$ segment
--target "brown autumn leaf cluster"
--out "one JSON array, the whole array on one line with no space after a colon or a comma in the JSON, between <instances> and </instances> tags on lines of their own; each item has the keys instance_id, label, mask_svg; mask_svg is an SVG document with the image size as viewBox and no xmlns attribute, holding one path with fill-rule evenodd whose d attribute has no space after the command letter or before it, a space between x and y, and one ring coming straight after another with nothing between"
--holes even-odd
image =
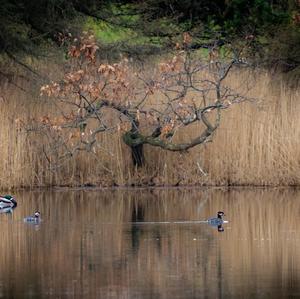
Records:
<instances>
[{"instance_id":1,"label":"brown autumn leaf cluster","mask_svg":"<svg viewBox=\"0 0 300 299\"><path fill-rule=\"evenodd\" d=\"M96 43L96 41L94 35L87 32L83 32L83 34L80 38L76 38L73 40L73 44L71 46L68 53L70 57L78 58L81 56L91 62L94 62L96 57L96 53L99 48Z\"/></svg>"},{"instance_id":2,"label":"brown autumn leaf cluster","mask_svg":"<svg viewBox=\"0 0 300 299\"><path fill-rule=\"evenodd\" d=\"M50 97L68 97L68 101L79 103L88 98L93 102L101 98L108 100L120 102L128 100L128 97L133 95L132 90L134 86L129 84L128 77L128 61L124 59L118 63L111 64L105 63L97 64L95 60L96 53L99 48L96 43L93 35L83 36L85 37L79 39L75 39L76 43L70 47L69 54L74 60L74 71L68 72L60 82L54 82L41 87L41 94ZM77 108L81 108L79 105Z\"/></svg>"},{"instance_id":3,"label":"brown autumn leaf cluster","mask_svg":"<svg viewBox=\"0 0 300 299\"><path fill-rule=\"evenodd\" d=\"M171 73L179 71L182 67L183 61L183 56L184 52L180 51L177 55L174 55L169 61L165 62L159 64L160 70L161 73L166 75Z\"/></svg>"}]
</instances>

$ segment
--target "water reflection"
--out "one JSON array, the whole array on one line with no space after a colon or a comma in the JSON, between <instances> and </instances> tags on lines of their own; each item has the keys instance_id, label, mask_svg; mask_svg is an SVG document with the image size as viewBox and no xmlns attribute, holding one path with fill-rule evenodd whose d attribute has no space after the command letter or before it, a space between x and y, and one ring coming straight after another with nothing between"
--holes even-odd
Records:
<instances>
[{"instance_id":1,"label":"water reflection","mask_svg":"<svg viewBox=\"0 0 300 299\"><path fill-rule=\"evenodd\" d=\"M217 228L218 232L224 232L225 230L223 226L224 225L218 225Z\"/></svg>"},{"instance_id":2,"label":"water reflection","mask_svg":"<svg viewBox=\"0 0 300 299\"><path fill-rule=\"evenodd\" d=\"M181 298L295 298L300 295L299 281L300 277L299 193L291 190L277 190L267 191L259 190L234 190L230 192L223 190L183 190L121 191L23 192L16 195L18 206L11 215L0 215L0 229L2 240L0 244L0 298ZM230 222L222 227L212 227L200 221L220 210L226 211ZM37 210L43 214L43 222L37 231L23 222L23 217Z\"/></svg>"},{"instance_id":3,"label":"water reflection","mask_svg":"<svg viewBox=\"0 0 300 299\"><path fill-rule=\"evenodd\" d=\"M14 211L12 210L16 207L3 207L5 208L0 208L0 214L10 214Z\"/></svg>"}]
</instances>

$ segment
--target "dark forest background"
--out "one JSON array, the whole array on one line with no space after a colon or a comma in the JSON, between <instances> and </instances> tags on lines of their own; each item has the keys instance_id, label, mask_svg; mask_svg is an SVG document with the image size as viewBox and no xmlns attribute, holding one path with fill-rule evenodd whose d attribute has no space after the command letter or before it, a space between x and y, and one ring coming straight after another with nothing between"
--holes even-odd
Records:
<instances>
[{"instance_id":1,"label":"dark forest background","mask_svg":"<svg viewBox=\"0 0 300 299\"><path fill-rule=\"evenodd\" d=\"M39 56L47 55L49 48L61 45L60 33L66 32L78 33L86 29L93 29L102 44L118 52L125 52L130 55L154 54L166 50L174 45L174 40L184 32L190 32L194 39L194 47L200 47L217 37L221 44L224 39L243 41L252 38L251 47L260 64L278 70L290 73L297 76L299 72L300 52L300 0L218 0L214 1L206 0L152 0L112 1L91 0L85 1L71 0L23 0L15 1L1 0L0 27L0 51L12 59L19 59L22 63L22 56L26 55Z\"/></svg>"}]
</instances>

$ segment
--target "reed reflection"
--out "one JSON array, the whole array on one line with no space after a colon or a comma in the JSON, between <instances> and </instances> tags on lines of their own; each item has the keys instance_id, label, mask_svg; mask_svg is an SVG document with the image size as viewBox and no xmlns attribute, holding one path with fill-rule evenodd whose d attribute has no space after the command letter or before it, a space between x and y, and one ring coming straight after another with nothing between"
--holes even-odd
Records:
<instances>
[{"instance_id":1,"label":"reed reflection","mask_svg":"<svg viewBox=\"0 0 300 299\"><path fill-rule=\"evenodd\" d=\"M235 190L230 192L219 190L212 191L186 190L154 190L150 192L142 191L96 191L21 193L17 196L19 205L11 215L0 214L0 230L2 238L0 245L0 298L190 298L289 298L300 294L299 280L300 276L299 231L299 193L288 190L274 190L268 193L262 190L246 191ZM196 222L200 219L206 219L220 210L226 211L230 223L212 228L206 224ZM38 231L23 223L23 217L37 210L42 212L43 222ZM145 223L139 226L135 222Z\"/></svg>"}]
</instances>

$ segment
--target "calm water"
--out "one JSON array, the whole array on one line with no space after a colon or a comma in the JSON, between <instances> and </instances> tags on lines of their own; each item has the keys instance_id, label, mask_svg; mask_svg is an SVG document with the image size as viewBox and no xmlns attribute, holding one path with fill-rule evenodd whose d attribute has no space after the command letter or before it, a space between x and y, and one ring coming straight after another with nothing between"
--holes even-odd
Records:
<instances>
[{"instance_id":1,"label":"calm water","mask_svg":"<svg viewBox=\"0 0 300 299\"><path fill-rule=\"evenodd\" d=\"M25 192L14 194L18 200L18 207L10 214L0 214L1 251L0 258L0 298L153 298L157 299L196 298L300 298L300 192L286 189L278 190L249 189L228 191L222 190L191 190L87 191ZM214 216L219 209L225 211L230 222L224 226L224 232L220 232L204 223L192 222ZM31 214L36 210L40 210L43 220L39 226L23 223L23 217Z\"/></svg>"}]
</instances>

